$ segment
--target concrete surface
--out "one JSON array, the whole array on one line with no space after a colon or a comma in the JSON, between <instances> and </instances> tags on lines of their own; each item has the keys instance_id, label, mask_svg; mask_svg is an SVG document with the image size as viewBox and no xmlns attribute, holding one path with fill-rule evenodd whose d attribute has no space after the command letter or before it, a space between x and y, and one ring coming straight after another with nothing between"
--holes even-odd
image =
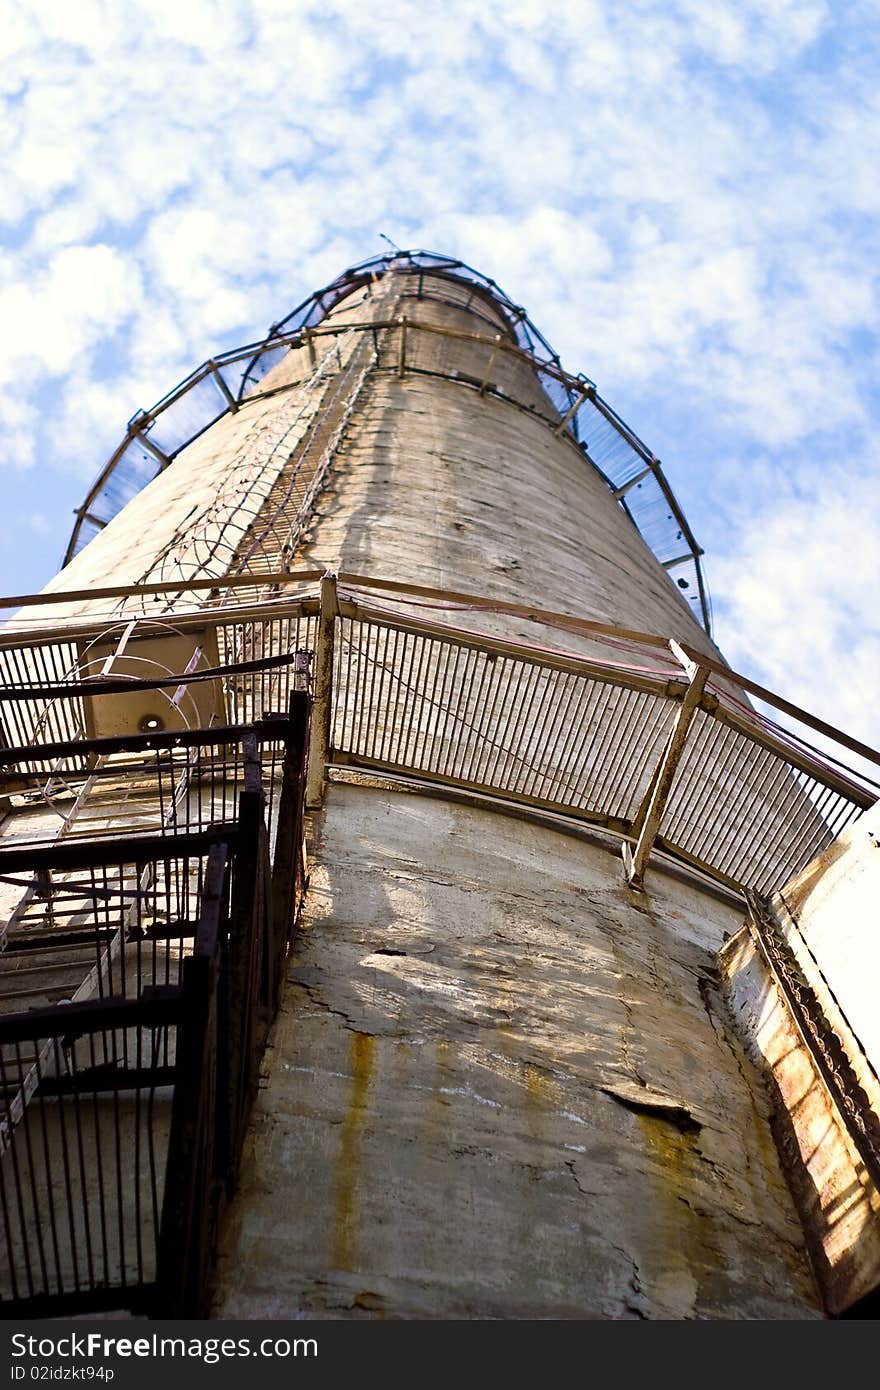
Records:
<instances>
[{"instance_id":1,"label":"concrete surface","mask_svg":"<svg viewBox=\"0 0 880 1390\"><path fill-rule=\"evenodd\" d=\"M737 912L662 878L647 903L626 890L611 854L552 831L439 800L332 785L316 850L307 916L265 1070L242 1185L226 1228L215 1315L223 1317L342 1317L786 1318L815 1316L819 1308L800 1233L770 1135L761 1083L728 1031L717 991L715 953L724 931L737 926Z\"/></svg>"}]
</instances>

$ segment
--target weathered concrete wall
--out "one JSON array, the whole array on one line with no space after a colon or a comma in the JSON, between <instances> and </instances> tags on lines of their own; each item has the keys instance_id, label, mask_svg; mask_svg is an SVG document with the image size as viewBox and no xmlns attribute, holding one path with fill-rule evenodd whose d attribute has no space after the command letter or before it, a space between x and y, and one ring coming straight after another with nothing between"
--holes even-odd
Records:
<instances>
[{"instance_id":1,"label":"weathered concrete wall","mask_svg":"<svg viewBox=\"0 0 880 1390\"><path fill-rule=\"evenodd\" d=\"M738 914L688 887L659 880L649 903L626 890L613 856L577 839L474 808L337 784L330 788L312 870L307 922L295 954L255 1116L243 1182L227 1231L216 1312L218 1316L567 1317L809 1317L818 1309L799 1230L773 1148L760 1082L728 1033L716 989L715 949Z\"/></svg>"},{"instance_id":2,"label":"weathered concrete wall","mask_svg":"<svg viewBox=\"0 0 880 1390\"><path fill-rule=\"evenodd\" d=\"M842 836L778 894L815 958L829 988L839 1002L874 1068L880 1071L880 1013L877 1006L877 981L880 974L880 936L877 931L877 917L880 900L880 802L842 832ZM872 1087L872 1079L865 1075L861 1084Z\"/></svg>"},{"instance_id":3,"label":"weathered concrete wall","mask_svg":"<svg viewBox=\"0 0 880 1390\"><path fill-rule=\"evenodd\" d=\"M776 1134L806 1232L810 1251L829 1312L841 1313L875 1289L880 1279L880 1197L812 1058L779 990L746 930L737 933L725 947L721 959L722 973L741 1034L752 1057L770 1079Z\"/></svg>"},{"instance_id":4,"label":"weathered concrete wall","mask_svg":"<svg viewBox=\"0 0 880 1390\"><path fill-rule=\"evenodd\" d=\"M725 945L721 956L722 975L746 1046L769 1078L778 1109L778 1132L827 1306L834 1313L844 1312L880 1285L880 1192L836 1102L830 1095L814 1056L804 1043L811 1033L798 1025L751 932L743 928ZM839 1052L850 1072L862 1114L875 1133L880 1109L876 991L878 952L875 927L880 877L880 807L875 806L848 828L834 844L774 896L770 909L798 976L811 993L834 1037L834 1057Z\"/></svg>"}]
</instances>

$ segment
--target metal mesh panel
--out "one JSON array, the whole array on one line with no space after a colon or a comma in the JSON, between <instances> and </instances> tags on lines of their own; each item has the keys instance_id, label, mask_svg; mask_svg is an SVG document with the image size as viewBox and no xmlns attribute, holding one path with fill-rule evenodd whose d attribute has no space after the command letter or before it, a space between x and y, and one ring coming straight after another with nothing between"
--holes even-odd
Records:
<instances>
[{"instance_id":1,"label":"metal mesh panel","mask_svg":"<svg viewBox=\"0 0 880 1390\"><path fill-rule=\"evenodd\" d=\"M706 713L698 711L679 767L661 831L664 844L696 859L729 879L763 892L788 880L830 843L863 808L851 798L823 782L819 775L803 772L779 752L765 747Z\"/></svg>"},{"instance_id":2,"label":"metal mesh panel","mask_svg":"<svg viewBox=\"0 0 880 1390\"><path fill-rule=\"evenodd\" d=\"M86 733L84 677L100 675L100 666L83 654L94 634L81 635L78 642L60 641L41 642L37 635L22 638L21 644L0 647L0 683L6 697L0 703L0 732L7 748L76 741ZM222 688L227 724L256 723L264 714L285 712L295 685L294 654L314 649L315 619L298 610L277 615L260 614L223 620L222 612L198 614L203 630L215 630L221 674L217 678ZM140 620L137 630L138 637L187 631L186 619L177 614L160 621ZM186 683L185 673L145 663L144 677L166 677ZM272 662L279 658L292 658L255 670L225 674L226 667L248 663ZM76 758L67 756L52 767L55 772L76 771L80 765ZM117 622L104 629L121 635L126 623ZM41 687L66 686L64 694L47 693ZM183 711L191 716L193 704L191 700ZM32 771L42 770L39 761L31 763Z\"/></svg>"},{"instance_id":3,"label":"metal mesh panel","mask_svg":"<svg viewBox=\"0 0 880 1390\"><path fill-rule=\"evenodd\" d=\"M287 346L279 347L271 346L257 354L245 365L237 389L233 393L242 398L249 396L257 390L261 381L282 361L287 354L288 350Z\"/></svg>"},{"instance_id":4,"label":"metal mesh panel","mask_svg":"<svg viewBox=\"0 0 880 1390\"><path fill-rule=\"evenodd\" d=\"M79 695L65 701L40 694L40 687L66 681L73 677L78 665L78 649L75 642L52 641L44 643L38 642L0 648L0 686L9 691L21 692L20 697L0 702L0 715L6 746L22 746L40 743L70 741L82 736L85 726L83 703Z\"/></svg>"},{"instance_id":5,"label":"metal mesh panel","mask_svg":"<svg viewBox=\"0 0 880 1390\"><path fill-rule=\"evenodd\" d=\"M225 413L228 408L228 401L223 395L215 379L209 375L202 380L194 382L185 394L174 399L150 428L149 437L168 457L172 457Z\"/></svg>"},{"instance_id":6,"label":"metal mesh panel","mask_svg":"<svg viewBox=\"0 0 880 1390\"><path fill-rule=\"evenodd\" d=\"M376 623L341 619L337 651L333 747L364 762L403 769L615 820L629 820L643 792L649 766L668 730L673 710L660 696L596 680L584 673Z\"/></svg>"},{"instance_id":7,"label":"metal mesh panel","mask_svg":"<svg viewBox=\"0 0 880 1390\"><path fill-rule=\"evenodd\" d=\"M315 650L315 618L298 612L290 616L265 618L217 624L221 666ZM225 684L228 716L232 724L253 724L265 714L286 711L294 684L294 667L291 663L228 678Z\"/></svg>"},{"instance_id":8,"label":"metal mesh panel","mask_svg":"<svg viewBox=\"0 0 880 1390\"><path fill-rule=\"evenodd\" d=\"M139 860L134 840L129 863L92 863L83 868L46 870L44 886L18 917L6 947L2 1011L7 1012L20 1008L19 997L26 997L29 1004L54 1004L70 990L74 979L78 997L137 997L145 986L179 983L183 960L191 951L203 881L204 861L201 855L176 856L163 860ZM49 959L59 938L82 944L82 960L73 962L74 948L66 949L55 968L59 981L52 981L52 966L32 966L34 942L40 942ZM16 953L25 953L30 969L14 972ZM0 853L0 873L5 881L16 882L22 875L4 870ZM98 851L102 842L89 841L82 851L94 845ZM34 997L37 986L42 990L42 998Z\"/></svg>"},{"instance_id":9,"label":"metal mesh panel","mask_svg":"<svg viewBox=\"0 0 880 1390\"><path fill-rule=\"evenodd\" d=\"M116 461L102 485L90 494L83 506L80 526L77 533L74 553L77 553L161 471L161 462L133 438L122 448Z\"/></svg>"},{"instance_id":10,"label":"metal mesh panel","mask_svg":"<svg viewBox=\"0 0 880 1390\"><path fill-rule=\"evenodd\" d=\"M638 680L577 669L577 663L535 659L498 643L490 647L371 619L339 618L334 663L333 754L341 759L548 805L624 830L633 825L665 748L680 704L673 696L642 688ZM810 762L803 763L764 743L761 733L734 728L720 717L697 710L659 829L663 846L727 881L763 890L787 880L836 837L867 804L857 788Z\"/></svg>"},{"instance_id":11,"label":"metal mesh panel","mask_svg":"<svg viewBox=\"0 0 880 1390\"><path fill-rule=\"evenodd\" d=\"M32 828L26 820L15 836L15 845L42 848L58 842L59 833L68 844L81 840L158 835L170 836L206 832L213 826L233 823L237 814L239 793L245 789L245 768L241 731L212 743L197 743L180 734L179 743L105 755L88 748L63 758L21 758L0 767L0 796L9 783L33 809L41 803L56 813L47 834L45 817ZM283 742L269 737L271 726L258 728L267 829L273 844L284 752ZM58 913L49 884L41 886L35 911L44 926ZM0 836L0 853L6 843Z\"/></svg>"},{"instance_id":12,"label":"metal mesh panel","mask_svg":"<svg viewBox=\"0 0 880 1390\"><path fill-rule=\"evenodd\" d=\"M7 1299L37 1299L115 1286L140 1288L155 1277L159 1223L163 1193L170 1113L168 1058L174 1056L177 1026L167 1026L91 1029L70 1045L58 1036L29 1038L3 1047L0 1057L0 1127L7 1138L0 1164L0 1207L4 1228L5 1259L0 1270L0 1293ZM131 1073L126 1091L102 1090L100 1078L117 1069L128 1056ZM12 1112L28 1086L33 1097L16 1124Z\"/></svg>"}]
</instances>

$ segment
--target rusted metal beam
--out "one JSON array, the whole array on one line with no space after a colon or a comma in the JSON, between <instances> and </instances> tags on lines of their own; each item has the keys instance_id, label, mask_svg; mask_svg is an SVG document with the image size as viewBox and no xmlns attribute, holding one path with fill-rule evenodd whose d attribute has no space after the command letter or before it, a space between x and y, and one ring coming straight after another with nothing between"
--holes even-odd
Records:
<instances>
[{"instance_id":1,"label":"rusted metal beam","mask_svg":"<svg viewBox=\"0 0 880 1390\"><path fill-rule=\"evenodd\" d=\"M654 771L649 787L633 822L633 831L638 837L634 851L626 842L622 849L626 878L632 888L641 889L647 864L653 849L694 715L699 707L709 672L705 667L698 667L693 673L679 709L664 752Z\"/></svg>"},{"instance_id":2,"label":"rusted metal beam","mask_svg":"<svg viewBox=\"0 0 880 1390\"><path fill-rule=\"evenodd\" d=\"M23 761L43 762L74 756L86 758L91 754L105 756L122 752L143 753L165 750L220 747L241 742L245 733L251 730L259 743L280 741L285 737L283 716L264 715L262 721L254 725L224 725L201 729L187 729L79 739L70 741L14 746L0 750L0 767L13 766ZM113 767L104 770L113 775ZM280 717L280 729L276 721Z\"/></svg>"},{"instance_id":3,"label":"rusted metal beam","mask_svg":"<svg viewBox=\"0 0 880 1390\"><path fill-rule=\"evenodd\" d=\"M639 471L622 485L611 492L614 500L619 501L634 487L654 472L654 463L651 463Z\"/></svg>"},{"instance_id":4,"label":"rusted metal beam","mask_svg":"<svg viewBox=\"0 0 880 1390\"><path fill-rule=\"evenodd\" d=\"M260 872L264 838L264 794L262 788L260 763L255 740L248 734L243 745L244 787L238 798L238 838L232 863L230 916L226 970L226 1022L224 1043L223 1088L226 1092L225 1110L227 1119L225 1166L228 1179L233 1179L237 1169L243 1138L243 1127L251 1100L254 1078L253 1070L257 1031L258 986L262 953Z\"/></svg>"},{"instance_id":5,"label":"rusted metal beam","mask_svg":"<svg viewBox=\"0 0 880 1390\"><path fill-rule=\"evenodd\" d=\"M219 1197L217 1151L224 1140L222 1102L224 1098L216 1076L225 1064L225 1038L218 1040L218 951L201 950L198 933L196 951L184 961L182 972L183 1015L178 1031L175 1062L178 1074L173 1096L165 1179L157 1247L157 1310L160 1315L178 1317L203 1316L202 1300L210 1261L216 1204ZM216 879L226 866L219 858L210 865L213 892L206 882L200 926L215 938L221 895Z\"/></svg>"},{"instance_id":6,"label":"rusted metal beam","mask_svg":"<svg viewBox=\"0 0 880 1390\"><path fill-rule=\"evenodd\" d=\"M483 380L478 393L481 397L484 395L490 383L493 370L502 342L502 336L497 334L490 354Z\"/></svg>"},{"instance_id":7,"label":"rusted metal beam","mask_svg":"<svg viewBox=\"0 0 880 1390\"><path fill-rule=\"evenodd\" d=\"M332 712L332 688L335 624L339 611L337 583L337 573L328 570L321 579L320 599L315 658L314 697L310 735L306 792L306 805L311 808L321 805L326 777L326 768L330 754L330 736Z\"/></svg>"},{"instance_id":8,"label":"rusted metal beam","mask_svg":"<svg viewBox=\"0 0 880 1390\"><path fill-rule=\"evenodd\" d=\"M232 394L224 378L217 365L216 361L210 359L207 364L209 371L219 388L227 404L228 409L234 414L238 411L240 404Z\"/></svg>"},{"instance_id":9,"label":"rusted metal beam","mask_svg":"<svg viewBox=\"0 0 880 1390\"><path fill-rule=\"evenodd\" d=\"M178 835L128 835L76 841L69 840L48 845L36 845L22 842L11 848L0 851L0 873L11 874L21 871L37 872L41 869L64 870L131 864L162 862L207 854L213 846L220 844L235 844L237 832L235 824L220 824L206 830Z\"/></svg>"},{"instance_id":10,"label":"rusted metal beam","mask_svg":"<svg viewBox=\"0 0 880 1390\"><path fill-rule=\"evenodd\" d=\"M54 591L0 597L0 609L41 606L51 606L90 599L121 598L130 596L196 592L214 589L219 590L313 581L321 578L321 569L300 569L291 571L280 571L257 575L227 575L164 582L94 587L85 589Z\"/></svg>"},{"instance_id":11,"label":"rusted metal beam","mask_svg":"<svg viewBox=\"0 0 880 1390\"><path fill-rule=\"evenodd\" d=\"M311 702L308 694L303 690L291 692L288 720L277 722L283 731L285 743L270 890L270 918L268 947L270 996L268 1001L271 1017L277 1012L284 962L297 917L297 887L302 888L305 881L303 819L304 782Z\"/></svg>"},{"instance_id":12,"label":"rusted metal beam","mask_svg":"<svg viewBox=\"0 0 880 1390\"><path fill-rule=\"evenodd\" d=\"M178 1022L183 1001L181 989L175 985L146 986L137 998L115 996L71 1002L62 1006L49 1006L0 1017L0 1046L55 1037L78 1037L84 1032L143 1027L160 1027Z\"/></svg>"},{"instance_id":13,"label":"rusted metal beam","mask_svg":"<svg viewBox=\"0 0 880 1390\"><path fill-rule=\"evenodd\" d=\"M176 674L165 677L143 679L134 677L124 678L116 676L87 678L76 681L52 683L38 682L28 685L0 687L0 702L12 702L37 696L45 698L75 698L83 696L129 693L135 690L155 690L214 681L232 675L246 674L293 665L296 659L294 653L283 653L253 661L231 663L198 671Z\"/></svg>"},{"instance_id":14,"label":"rusted metal beam","mask_svg":"<svg viewBox=\"0 0 880 1390\"><path fill-rule=\"evenodd\" d=\"M554 430L554 435L559 435L563 433L572 418L580 408L591 396L595 395L595 388L591 385L584 389L576 400L571 404L569 409Z\"/></svg>"}]
</instances>

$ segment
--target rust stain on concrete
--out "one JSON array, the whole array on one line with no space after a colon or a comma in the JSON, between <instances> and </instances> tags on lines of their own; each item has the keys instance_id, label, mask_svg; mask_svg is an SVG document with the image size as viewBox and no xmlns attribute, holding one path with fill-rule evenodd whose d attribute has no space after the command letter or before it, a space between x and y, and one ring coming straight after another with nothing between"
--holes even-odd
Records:
<instances>
[{"instance_id":1,"label":"rust stain on concrete","mask_svg":"<svg viewBox=\"0 0 880 1390\"><path fill-rule=\"evenodd\" d=\"M352 1089L343 1127L338 1161L336 1182L333 1263L335 1268L344 1271L351 1271L355 1268L359 1222L358 1211L358 1194L361 1172L361 1145L369 1090L373 1073L376 1039L371 1035L354 1031L350 1046L350 1061L352 1076Z\"/></svg>"}]
</instances>

